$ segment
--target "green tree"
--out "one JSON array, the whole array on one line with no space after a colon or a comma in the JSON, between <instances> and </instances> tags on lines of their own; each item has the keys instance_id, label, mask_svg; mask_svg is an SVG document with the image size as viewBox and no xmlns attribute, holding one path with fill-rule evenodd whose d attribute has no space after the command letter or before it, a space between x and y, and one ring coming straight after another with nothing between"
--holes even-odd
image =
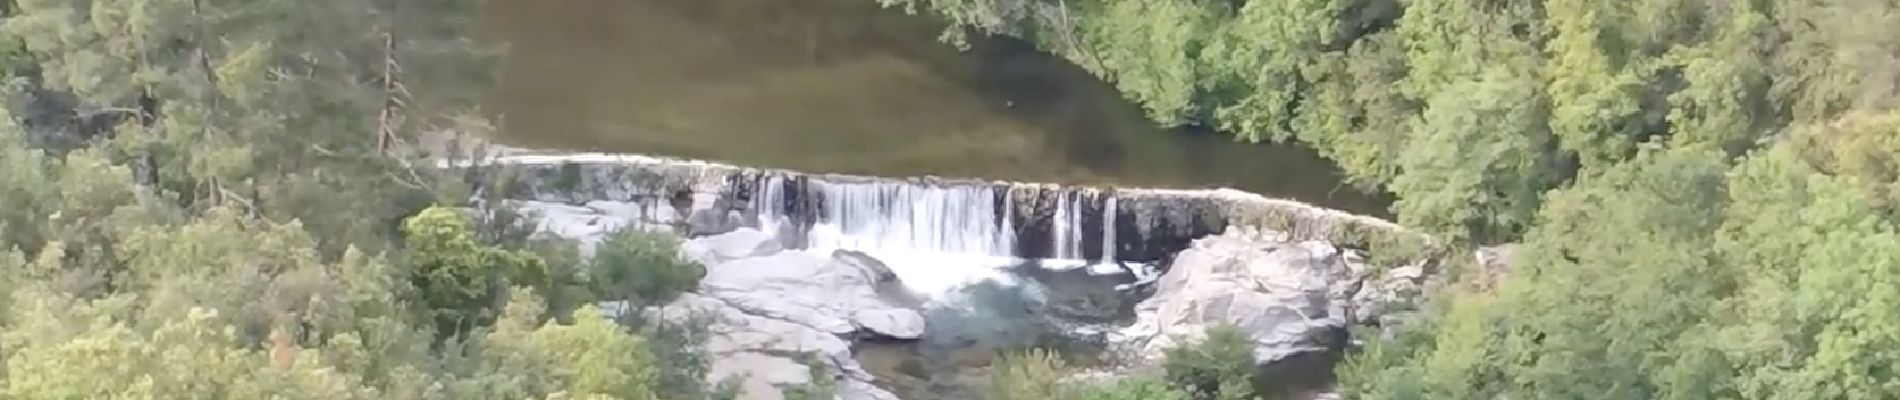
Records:
<instances>
[{"instance_id":1,"label":"green tree","mask_svg":"<svg viewBox=\"0 0 1900 400\"><path fill-rule=\"evenodd\" d=\"M1073 398L1080 400L1188 400L1192 398L1181 391L1171 387L1164 381L1155 377L1125 377L1111 383L1085 386L1074 391Z\"/></svg>"},{"instance_id":2,"label":"green tree","mask_svg":"<svg viewBox=\"0 0 1900 400\"><path fill-rule=\"evenodd\" d=\"M1542 122L1543 104L1533 81L1509 71L1490 69L1480 79L1454 84L1432 98L1411 139L1409 150L1400 156L1399 167L1406 172L1393 180L1390 188L1400 199L1393 206L1403 224L1427 228L1454 238L1469 239L1481 242L1511 237L1529 225L1540 203L1542 192L1561 180L1554 169L1560 160L1551 150L1553 140Z\"/></svg>"},{"instance_id":3,"label":"green tree","mask_svg":"<svg viewBox=\"0 0 1900 400\"><path fill-rule=\"evenodd\" d=\"M642 305L662 305L670 302L680 294L695 289L706 273L704 267L679 258L679 240L665 234L630 228L613 233L597 247L588 272L588 278L594 291L600 298L610 300L629 300Z\"/></svg>"},{"instance_id":4,"label":"green tree","mask_svg":"<svg viewBox=\"0 0 1900 400\"><path fill-rule=\"evenodd\" d=\"M1066 399L1071 398L1066 387L1058 382L1067 366L1059 354L1047 350L1031 349L1023 352L999 355L991 364L988 384L985 389L987 398L1001 400Z\"/></svg>"},{"instance_id":5,"label":"green tree","mask_svg":"<svg viewBox=\"0 0 1900 400\"><path fill-rule=\"evenodd\" d=\"M1117 88L1144 107L1154 120L1166 126L1198 121L1209 104L1198 104L1200 88L1210 67L1197 63L1213 37L1221 9L1204 2L1175 0L1102 2L1100 16L1083 25L1087 45Z\"/></svg>"},{"instance_id":6,"label":"green tree","mask_svg":"<svg viewBox=\"0 0 1900 400\"><path fill-rule=\"evenodd\" d=\"M1213 113L1221 128L1252 141L1282 141L1292 137L1296 111L1302 107L1308 79L1303 73L1318 55L1322 45L1333 41L1345 2L1332 0L1246 1L1232 21L1226 24L1196 59L1212 68L1209 90L1223 99Z\"/></svg>"},{"instance_id":7,"label":"green tree","mask_svg":"<svg viewBox=\"0 0 1900 400\"><path fill-rule=\"evenodd\" d=\"M0 170L9 172L0 175L0 204L6 204L5 210L0 210L0 232L0 248L17 248L27 251L37 251L45 239L41 234L47 218L56 210L58 188L56 181L57 161L38 150L27 147L25 140L26 135L14 121L13 116L0 109Z\"/></svg>"},{"instance_id":8,"label":"green tree","mask_svg":"<svg viewBox=\"0 0 1900 400\"><path fill-rule=\"evenodd\" d=\"M411 278L441 335L462 334L495 319L500 308L499 302L504 290L514 284L533 287L546 281L543 261L527 252L500 249L477 242L468 216L455 209L437 207L428 209L404 222L405 244L409 265L415 275Z\"/></svg>"},{"instance_id":9,"label":"green tree","mask_svg":"<svg viewBox=\"0 0 1900 400\"><path fill-rule=\"evenodd\" d=\"M1404 152L1416 118L1422 105L1394 89L1407 75L1406 57L1398 36L1390 32L1382 32L1356 41L1348 51L1322 53L1309 68L1310 97L1301 103L1302 110L1295 121L1295 138L1312 145L1324 155L1338 163L1348 179L1366 186L1387 184L1400 173L1398 161Z\"/></svg>"},{"instance_id":10,"label":"green tree","mask_svg":"<svg viewBox=\"0 0 1900 400\"><path fill-rule=\"evenodd\" d=\"M1670 109L1668 119L1672 144L1684 146L1712 146L1736 154L1742 153L1764 134L1763 130L1778 118L1779 111L1768 107L1769 86L1772 82L1768 56L1756 50L1768 45L1772 39L1771 21L1750 3L1739 3L1718 13L1711 13L1710 19L1719 18L1713 38L1698 46L1677 48L1667 57L1668 61L1681 70L1684 87L1669 96Z\"/></svg>"},{"instance_id":11,"label":"green tree","mask_svg":"<svg viewBox=\"0 0 1900 400\"><path fill-rule=\"evenodd\" d=\"M653 390L658 376L653 355L648 352L643 338L632 334L612 322L596 308L589 306L576 311L573 324L565 325L550 321L544 324L544 302L526 288L515 288L509 298L505 314L484 338L479 378L456 390L463 395L492 399L547 398L557 395L567 398L599 398L633 400L652 400L660 398Z\"/></svg>"},{"instance_id":12,"label":"green tree","mask_svg":"<svg viewBox=\"0 0 1900 400\"><path fill-rule=\"evenodd\" d=\"M1197 400L1248 400L1256 398L1260 393L1254 383L1255 372L1254 343L1248 334L1233 326L1216 326L1208 330L1204 339L1194 343L1183 343L1166 350L1163 366L1168 381Z\"/></svg>"}]
</instances>

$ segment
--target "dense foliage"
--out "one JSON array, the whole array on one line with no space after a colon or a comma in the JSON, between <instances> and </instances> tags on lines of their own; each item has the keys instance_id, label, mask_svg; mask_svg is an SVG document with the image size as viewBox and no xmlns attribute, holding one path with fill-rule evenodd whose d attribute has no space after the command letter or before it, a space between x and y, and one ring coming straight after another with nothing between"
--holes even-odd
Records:
<instances>
[{"instance_id":1,"label":"dense foliage","mask_svg":"<svg viewBox=\"0 0 1900 400\"><path fill-rule=\"evenodd\" d=\"M1736 157L1803 126L1832 124L1852 109L1882 114L1893 107L1899 20L1893 3L1885 0L1811 1L1649 0L1606 2L1571 0L1296 0L1292 1L1120 0L878 0L884 4L943 16L959 24L950 31L975 30L1023 37L1106 78L1164 123L1210 125L1250 141L1296 139L1335 159L1356 182L1384 187L1400 197L1396 210L1405 223L1480 242L1514 241L1531 225L1547 190L1564 186L1583 169L1628 161L1639 143L1654 142L1673 148L1712 148Z\"/></svg>"},{"instance_id":2,"label":"dense foliage","mask_svg":"<svg viewBox=\"0 0 1900 400\"><path fill-rule=\"evenodd\" d=\"M972 28L1026 38L1109 79L1163 122L1212 124L1248 140L1298 140L1337 160L1353 179L1395 192L1400 221L1470 244L1520 242L1506 277L1461 275L1499 285L1456 285L1440 298L1433 316L1390 341L1376 341L1339 370L1349 399L1632 398L1900 398L1900 379L1891 350L1900 344L1893 308L1900 289L1900 111L1895 110L1900 61L1900 3L1884 0L1800 1L1661 0L1613 1L1551 0L1294 0L1290 1L1114 0L1023 1L881 0L945 15Z\"/></svg>"},{"instance_id":3,"label":"dense foliage","mask_svg":"<svg viewBox=\"0 0 1900 400\"><path fill-rule=\"evenodd\" d=\"M0 375L0 399L711 399L731 396L705 387L704 325L627 327L590 303L595 299L624 296L625 276L593 293L572 243L533 243L488 231L466 207L471 177L411 165L454 148L441 139L483 132L472 102L486 80L488 53L470 37L475 3L461 0L218 1L18 0L0 3L0 70L6 82L0 116ZM621 269L676 271L659 291L633 293L658 300L696 285L699 275L671 256L675 243L651 239L613 242L610 260L590 264L594 275Z\"/></svg>"},{"instance_id":4,"label":"dense foliage","mask_svg":"<svg viewBox=\"0 0 1900 400\"><path fill-rule=\"evenodd\" d=\"M633 229L624 229L610 236L596 249L587 274L594 293L598 293L603 300L630 301L636 304L661 305L672 301L680 294L694 288L705 275L704 267L679 259L677 240L668 235Z\"/></svg>"},{"instance_id":5,"label":"dense foliage","mask_svg":"<svg viewBox=\"0 0 1900 400\"><path fill-rule=\"evenodd\" d=\"M1900 6L1889 0L1790 1L1376 0L880 0L943 15L967 27L1024 37L1110 80L1163 123L1214 125L1247 140L1298 140L1337 160L1356 181L1394 191L1401 220L1468 244L1522 241L1501 285L1450 289L1428 318L1389 341L1375 340L1340 369L1344 391L1354 398L1834 398L1900 398L1900 316L1900 111L1894 110L1900 62ZM486 80L488 51L470 40L473 0L186 1L14 0L0 3L0 92L0 398L548 399L553 398L688 399L721 396L698 385L705 357L693 351L705 333L690 327L629 329L587 303L605 298L659 303L690 286L700 273L651 237L624 236L608 243L595 263L491 238L455 206L470 197L469 182L412 165L421 155L455 150L437 140L484 129L471 104ZM1163 378L1128 378L1102 388L1053 385L1063 365L1048 353L1006 358L996 371L995 398L1247 398L1237 344L1217 334L1198 348L1176 349ZM822 379L792 395L821 397L831 383Z\"/></svg>"}]
</instances>

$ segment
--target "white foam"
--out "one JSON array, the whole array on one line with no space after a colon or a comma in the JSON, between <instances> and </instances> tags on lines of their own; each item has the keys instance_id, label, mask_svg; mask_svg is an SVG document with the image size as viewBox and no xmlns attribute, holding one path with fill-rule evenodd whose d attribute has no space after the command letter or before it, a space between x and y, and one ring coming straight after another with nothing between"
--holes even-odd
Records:
<instances>
[{"instance_id":1,"label":"white foam","mask_svg":"<svg viewBox=\"0 0 1900 400\"><path fill-rule=\"evenodd\" d=\"M866 254L883 262L909 290L924 297L927 301L938 302L943 301L945 295L952 293L959 287L984 281L1013 282L1013 278L1005 269L1020 262L1017 258L963 254L916 252L866 251ZM815 252L830 253L828 249L811 249Z\"/></svg>"},{"instance_id":2,"label":"white foam","mask_svg":"<svg viewBox=\"0 0 1900 400\"><path fill-rule=\"evenodd\" d=\"M1118 209L1116 197L1110 194L1104 202L1104 207L1101 261L1105 263L1112 263L1117 260L1117 234L1116 229Z\"/></svg>"},{"instance_id":3,"label":"white foam","mask_svg":"<svg viewBox=\"0 0 1900 400\"><path fill-rule=\"evenodd\" d=\"M1052 258L1061 259L1085 259L1085 251L1083 247L1085 224L1083 219L1087 210L1087 204L1090 196L1082 190L1065 190L1058 193L1055 213L1052 219Z\"/></svg>"}]
</instances>

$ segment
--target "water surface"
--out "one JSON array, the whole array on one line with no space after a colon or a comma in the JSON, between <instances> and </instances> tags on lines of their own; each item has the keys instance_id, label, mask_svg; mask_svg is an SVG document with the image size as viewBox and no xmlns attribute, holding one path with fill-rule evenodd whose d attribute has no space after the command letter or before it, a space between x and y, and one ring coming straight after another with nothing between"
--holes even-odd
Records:
<instances>
[{"instance_id":1,"label":"water surface","mask_svg":"<svg viewBox=\"0 0 1900 400\"><path fill-rule=\"evenodd\" d=\"M489 106L502 115L503 140L521 145L572 150L646 153L811 171L891 176L926 175L1066 183L1181 188L1229 187L1383 217L1390 199L1345 187L1331 163L1309 150L1291 145L1240 145L1223 135L1157 127L1139 109L1084 71L1011 40L981 40L964 52L935 40L942 27L931 20L877 7L872 0L498 0L490 2L486 23L492 36L508 44L501 83Z\"/></svg>"}]
</instances>

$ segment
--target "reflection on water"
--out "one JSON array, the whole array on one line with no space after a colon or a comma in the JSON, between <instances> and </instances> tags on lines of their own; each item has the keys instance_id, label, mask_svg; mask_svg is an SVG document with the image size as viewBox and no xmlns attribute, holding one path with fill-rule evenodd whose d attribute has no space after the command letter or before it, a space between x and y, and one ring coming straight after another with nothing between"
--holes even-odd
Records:
<instances>
[{"instance_id":1,"label":"reflection on water","mask_svg":"<svg viewBox=\"0 0 1900 400\"><path fill-rule=\"evenodd\" d=\"M1156 187L1230 187L1367 214L1384 215L1388 199L1342 187L1330 162L1295 146L1238 145L1218 134L1161 130L1146 120L1139 109L1081 70L1011 40L984 40L965 53L935 41L941 27L926 19L877 8L871 0L495 0L487 13L490 32L510 46L501 84L490 106L503 115L503 140L525 145L579 150L650 153L804 170L891 176L920 175Z\"/></svg>"}]
</instances>

